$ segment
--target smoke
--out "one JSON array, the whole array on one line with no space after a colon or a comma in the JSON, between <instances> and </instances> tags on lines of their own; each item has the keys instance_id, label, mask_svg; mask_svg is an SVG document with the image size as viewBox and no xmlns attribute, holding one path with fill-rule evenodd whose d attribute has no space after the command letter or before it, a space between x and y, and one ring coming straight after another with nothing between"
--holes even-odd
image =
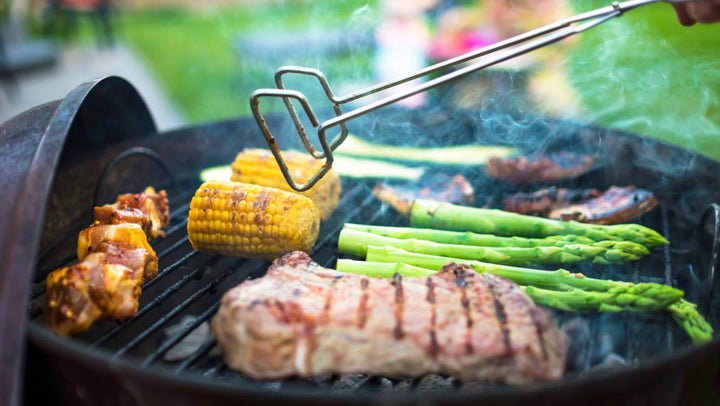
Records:
<instances>
[{"instance_id":1,"label":"smoke","mask_svg":"<svg viewBox=\"0 0 720 406\"><path fill-rule=\"evenodd\" d=\"M582 34L582 40L568 61L571 80L583 103L583 120L648 136L692 150L716 159L720 159L720 150L715 146L720 135L720 70L720 60L717 56L720 34L711 27L686 28L679 26L669 5L662 4L634 10L616 20Z\"/></svg>"}]
</instances>

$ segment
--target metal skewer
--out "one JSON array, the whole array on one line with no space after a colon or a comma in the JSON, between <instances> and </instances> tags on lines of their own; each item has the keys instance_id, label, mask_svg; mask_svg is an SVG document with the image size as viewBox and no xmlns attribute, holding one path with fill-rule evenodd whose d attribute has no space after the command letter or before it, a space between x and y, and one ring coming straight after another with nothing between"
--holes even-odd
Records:
<instances>
[{"instance_id":1,"label":"metal skewer","mask_svg":"<svg viewBox=\"0 0 720 406\"><path fill-rule=\"evenodd\" d=\"M436 64L422 69L402 78L382 83L342 96L335 95L323 73L316 69L294 66L284 66L278 69L275 74L276 89L257 89L250 97L251 108L256 121L287 182L294 190L303 191L310 189L331 169L334 158L332 153L345 139L348 134L346 122L406 98L452 81L474 72L505 61L588 30L639 6L664 1L662 0L629 0L576 15ZM304 183L298 183L292 177L263 115L260 110L260 99L264 97L282 98L305 149L316 159L326 159L323 167ZM298 74L316 77L333 107L336 116L320 123L304 94L298 91L285 88L283 78L287 74ZM402 92L381 99L347 112L342 112L341 105L428 75L484 56L487 57ZM311 125L317 129L317 135L322 151L317 150L310 140L291 99L295 99L303 108ZM327 129L340 126L340 133L329 143L326 135Z\"/></svg>"}]
</instances>

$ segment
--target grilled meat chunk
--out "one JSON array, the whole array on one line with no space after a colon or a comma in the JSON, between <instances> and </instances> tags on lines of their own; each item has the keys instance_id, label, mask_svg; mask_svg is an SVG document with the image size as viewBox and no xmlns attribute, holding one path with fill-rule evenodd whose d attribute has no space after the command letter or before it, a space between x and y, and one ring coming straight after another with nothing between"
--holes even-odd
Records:
<instances>
[{"instance_id":1,"label":"grilled meat chunk","mask_svg":"<svg viewBox=\"0 0 720 406\"><path fill-rule=\"evenodd\" d=\"M549 218L568 221L572 220L582 222L600 224L618 224L628 222L650 211L657 206L657 200L651 192L643 189L638 189L631 185L626 187L613 186L600 196L586 201L580 204L572 205L554 209L548 214Z\"/></svg>"},{"instance_id":2,"label":"grilled meat chunk","mask_svg":"<svg viewBox=\"0 0 720 406\"><path fill-rule=\"evenodd\" d=\"M47 288L45 314L46 323L50 329L62 335L78 333L87 329L99 318L122 320L132 316L137 312L139 298L144 278L153 278L158 272L158 257L148 241L149 236L165 236L160 228L169 224L169 211L165 191L156 192L149 186L143 193L120 195L115 204L96 207L94 211L95 221L91 226L80 232L78 236L77 255L79 263L58 269L50 273L45 280Z\"/></svg>"},{"instance_id":3,"label":"grilled meat chunk","mask_svg":"<svg viewBox=\"0 0 720 406\"><path fill-rule=\"evenodd\" d=\"M450 264L437 274L424 278L402 278L399 274L390 280L342 273L319 266L305 253L294 252L275 260L264 277L244 282L224 295L220 308L212 323L212 328L229 366L255 378L270 379L292 376L309 376L322 373L363 373L396 376L417 376L433 372L452 375L464 380L480 380L518 384L557 379L562 376L568 340L556 326L551 313L536 306L516 284L493 274L477 274L465 265Z\"/></svg>"},{"instance_id":4,"label":"grilled meat chunk","mask_svg":"<svg viewBox=\"0 0 720 406\"><path fill-rule=\"evenodd\" d=\"M121 264L107 262L107 254L100 252L90 254L80 263L54 271L47 277L47 304L45 314L47 326L63 336L84 331L100 318L105 317L110 319L121 320L134 315L137 311L143 275Z\"/></svg>"},{"instance_id":5,"label":"grilled meat chunk","mask_svg":"<svg viewBox=\"0 0 720 406\"><path fill-rule=\"evenodd\" d=\"M504 206L504 210L523 214L545 216L553 209L560 208L568 205L582 202L600 196L601 192L596 189L569 189L553 187L549 187L530 193L517 193L507 197L503 200Z\"/></svg>"},{"instance_id":6,"label":"grilled meat chunk","mask_svg":"<svg viewBox=\"0 0 720 406\"><path fill-rule=\"evenodd\" d=\"M95 224L115 224L132 223L140 225L147 236L149 240L164 236L164 232L162 228L168 226L170 221L168 201L166 192L163 190L157 192L151 187L147 187L142 193L134 194L123 194L119 195L115 203L103 206L95 207L93 215Z\"/></svg>"},{"instance_id":7,"label":"grilled meat chunk","mask_svg":"<svg viewBox=\"0 0 720 406\"><path fill-rule=\"evenodd\" d=\"M392 186L380 183L375 186L372 193L380 200L386 203L405 216L409 216L411 211L413 201L417 199L425 199L464 205L472 205L474 202L474 189L463 175L459 174L450 179L446 176L437 176L429 181L430 184L418 190L411 187L404 187ZM429 182L425 179L425 183Z\"/></svg>"},{"instance_id":8,"label":"grilled meat chunk","mask_svg":"<svg viewBox=\"0 0 720 406\"><path fill-rule=\"evenodd\" d=\"M526 156L508 158L504 159L495 157L490 159L486 165L486 171L489 177L517 184L550 182L573 178L582 175L592 167L594 160L590 155L565 152L560 152L549 154L534 154Z\"/></svg>"},{"instance_id":9,"label":"grilled meat chunk","mask_svg":"<svg viewBox=\"0 0 720 406\"><path fill-rule=\"evenodd\" d=\"M106 252L108 262L123 265L149 279L153 278L158 272L158 259L153 249L148 242L146 236L141 227L136 224L101 225L95 225L87 228L79 233L77 251L78 260L82 261L91 252Z\"/></svg>"}]
</instances>

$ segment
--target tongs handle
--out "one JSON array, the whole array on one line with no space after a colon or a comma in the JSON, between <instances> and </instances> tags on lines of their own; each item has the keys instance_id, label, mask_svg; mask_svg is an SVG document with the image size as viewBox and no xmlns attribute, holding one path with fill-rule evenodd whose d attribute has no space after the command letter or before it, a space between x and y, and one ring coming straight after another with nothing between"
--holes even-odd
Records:
<instances>
[{"instance_id":1,"label":"tongs handle","mask_svg":"<svg viewBox=\"0 0 720 406\"><path fill-rule=\"evenodd\" d=\"M258 89L251 95L250 102L254 117L288 184L296 191L305 191L315 185L332 167L334 150L344 141L348 134L346 122L363 115L490 66L500 63L590 29L639 6L662 1L663 0L628 0L576 15L547 25L422 69L399 79L378 84L341 97L335 95L323 73L316 69L293 66L284 66L278 69L275 75L276 89ZM264 97L282 97L305 149L316 159L325 159L325 165L312 177L303 183L296 182L292 177L263 115L260 110L260 99ZM300 92L285 88L283 76L290 73L312 76L317 78L335 113L334 117L320 123L305 95ZM410 89L381 99L347 112L342 112L341 105L428 75L491 54L493 55L418 85ZM312 126L317 129L317 135L322 151L318 151L309 139L307 133L293 104L292 98L299 102ZM330 143L327 139L325 131L336 126L340 126L340 132Z\"/></svg>"}]
</instances>

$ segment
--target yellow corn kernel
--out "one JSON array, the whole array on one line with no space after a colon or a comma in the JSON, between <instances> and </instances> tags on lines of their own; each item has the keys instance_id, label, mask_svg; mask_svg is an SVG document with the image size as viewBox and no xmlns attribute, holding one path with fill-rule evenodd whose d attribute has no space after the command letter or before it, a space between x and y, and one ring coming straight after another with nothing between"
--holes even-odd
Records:
<instances>
[{"instance_id":1,"label":"yellow corn kernel","mask_svg":"<svg viewBox=\"0 0 720 406\"><path fill-rule=\"evenodd\" d=\"M311 199L319 207L321 218L325 220L330 217L337 205L342 189L338 175L331 170L310 190L303 192L294 191L287 183L273 155L269 150L261 149L246 149L238 154L231 166L232 170L231 180L239 182L248 183L271 187L295 193L299 193ZM293 178L299 182L307 181L324 166L324 161L316 159L309 154L295 151L284 151L282 155Z\"/></svg>"},{"instance_id":2,"label":"yellow corn kernel","mask_svg":"<svg viewBox=\"0 0 720 406\"><path fill-rule=\"evenodd\" d=\"M289 252L297 250L309 253L315 243L319 232L320 212L316 205L307 197L273 188L251 184L227 181L209 181L200 186L191 201L187 229L193 249L249 258L262 258L271 260Z\"/></svg>"}]
</instances>

